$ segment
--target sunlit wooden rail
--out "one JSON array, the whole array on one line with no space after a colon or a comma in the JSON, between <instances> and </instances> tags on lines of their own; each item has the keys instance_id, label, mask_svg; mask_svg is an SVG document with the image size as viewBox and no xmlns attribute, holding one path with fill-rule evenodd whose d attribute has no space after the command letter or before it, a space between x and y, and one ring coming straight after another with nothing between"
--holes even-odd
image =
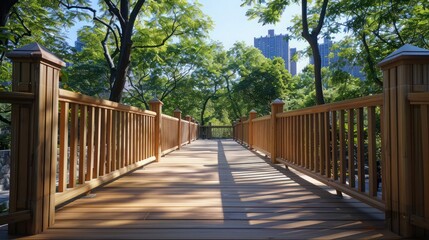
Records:
<instances>
[{"instance_id":1,"label":"sunlit wooden rail","mask_svg":"<svg viewBox=\"0 0 429 240\"><path fill-rule=\"evenodd\" d=\"M0 92L0 102L12 104L11 185L9 204L9 213L0 216L0 224L9 223L9 233L24 234L33 234L45 230L55 222L55 208L89 191L153 161L158 161L161 156L195 140L198 132L198 125L190 119L182 121L180 113L176 118L162 114L162 102L156 99L150 102L152 112L64 90L59 89L59 72L64 63L37 44L30 44L9 54L13 61L13 71L12 92ZM182 134L183 128L187 131Z\"/></svg>"},{"instance_id":2,"label":"sunlit wooden rail","mask_svg":"<svg viewBox=\"0 0 429 240\"><path fill-rule=\"evenodd\" d=\"M429 237L429 128L428 106L429 102L429 51L406 45L380 63L384 76L384 90L382 94L292 111L283 112L283 102L279 100L272 102L271 115L256 118L249 112L249 119L241 118L234 126L234 137L240 143L252 149L258 150L269 156L273 163L280 162L335 188L339 194L344 193L386 212L387 226L393 231L407 237Z\"/></svg>"}]
</instances>

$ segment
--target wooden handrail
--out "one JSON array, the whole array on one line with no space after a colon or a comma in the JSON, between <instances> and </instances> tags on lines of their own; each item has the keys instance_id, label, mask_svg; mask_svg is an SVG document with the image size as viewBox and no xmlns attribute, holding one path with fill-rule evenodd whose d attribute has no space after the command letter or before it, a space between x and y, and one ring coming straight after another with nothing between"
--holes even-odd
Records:
<instances>
[{"instance_id":1,"label":"wooden handrail","mask_svg":"<svg viewBox=\"0 0 429 240\"><path fill-rule=\"evenodd\" d=\"M81 104L93 107L98 107L102 106L103 108L115 110L125 111L155 116L156 114L155 112L147 110L142 110L136 107L130 106L125 105L114 102L108 100L96 98L62 89L59 89L59 101Z\"/></svg>"},{"instance_id":2,"label":"wooden handrail","mask_svg":"<svg viewBox=\"0 0 429 240\"><path fill-rule=\"evenodd\" d=\"M409 93L408 95L408 99L410 102L410 104L415 105L429 104L429 92L420 92L418 93Z\"/></svg>"},{"instance_id":3,"label":"wooden handrail","mask_svg":"<svg viewBox=\"0 0 429 240\"><path fill-rule=\"evenodd\" d=\"M332 111L336 111L346 109L355 109L364 107L377 106L383 106L383 94L378 94L376 95L369 96L358 98L352 99L334 103L331 103L315 106L302 109L285 112L277 114L277 117L295 116L315 113L319 113Z\"/></svg>"},{"instance_id":4,"label":"wooden handrail","mask_svg":"<svg viewBox=\"0 0 429 240\"><path fill-rule=\"evenodd\" d=\"M33 103L34 99L34 95L33 93L17 92L4 92L0 91L0 103L12 103L25 104L29 104Z\"/></svg>"}]
</instances>

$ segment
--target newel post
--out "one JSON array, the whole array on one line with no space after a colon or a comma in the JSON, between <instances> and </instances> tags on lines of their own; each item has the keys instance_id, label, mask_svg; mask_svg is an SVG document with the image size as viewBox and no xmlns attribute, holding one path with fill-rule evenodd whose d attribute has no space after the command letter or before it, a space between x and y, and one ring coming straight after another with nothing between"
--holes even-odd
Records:
<instances>
[{"instance_id":1,"label":"newel post","mask_svg":"<svg viewBox=\"0 0 429 240\"><path fill-rule=\"evenodd\" d=\"M253 119L255 119L257 114L258 113L254 110L251 110L249 113L249 121L248 128L249 126L248 135L249 140L248 138L249 149L253 149L254 136L253 127Z\"/></svg>"},{"instance_id":2,"label":"newel post","mask_svg":"<svg viewBox=\"0 0 429 240\"><path fill-rule=\"evenodd\" d=\"M45 230L50 226L54 224L55 218L56 169L58 128L58 98L60 69L65 66L64 62L36 43L32 43L6 54L13 62L13 73L12 88L13 92L29 93L34 95L33 103L26 105L12 105L12 134L11 165L10 214L30 210L30 220L9 224L9 233L26 235L39 233Z\"/></svg>"},{"instance_id":3,"label":"newel post","mask_svg":"<svg viewBox=\"0 0 429 240\"><path fill-rule=\"evenodd\" d=\"M156 98L154 98L149 102L151 111L152 111L156 112L155 123L155 134L154 141L155 139L154 149L156 161L159 161L161 156L162 151L161 148L162 128L162 110L163 102Z\"/></svg>"},{"instance_id":4,"label":"newel post","mask_svg":"<svg viewBox=\"0 0 429 240\"><path fill-rule=\"evenodd\" d=\"M272 163L277 163L276 159L277 157L277 143L278 145L277 138L277 119L276 117L277 113L282 113L283 111L283 107L285 103L281 100L279 99L275 99L271 104L271 119L270 124L271 128L270 135L270 151L271 159Z\"/></svg>"},{"instance_id":5,"label":"newel post","mask_svg":"<svg viewBox=\"0 0 429 240\"><path fill-rule=\"evenodd\" d=\"M178 128L177 137L178 149L181 149L181 143L182 135L181 120L182 122L181 117L181 113L182 113L179 109L175 109L173 115L174 113L174 117L178 119Z\"/></svg>"},{"instance_id":6,"label":"newel post","mask_svg":"<svg viewBox=\"0 0 429 240\"><path fill-rule=\"evenodd\" d=\"M419 119L414 119L414 113L408 99L408 94L414 92L421 92L429 90L429 51L410 45L405 45L380 62L379 65L383 72L383 99L384 97L383 112L383 186L385 193L386 222L390 230L405 237L415 237L416 233L416 227L411 224L413 211L419 207L417 196L416 185L421 185L422 179L416 179L418 168L417 161L419 161L415 151L417 145L426 148L429 146L421 146L422 142L418 139L419 133L414 130L412 126L418 123ZM417 130L421 132L421 128Z\"/></svg>"},{"instance_id":7,"label":"newel post","mask_svg":"<svg viewBox=\"0 0 429 240\"><path fill-rule=\"evenodd\" d=\"M242 116L240 119L241 125L241 142L240 142L243 146L244 142L244 123L247 119L247 117L246 116Z\"/></svg>"},{"instance_id":8,"label":"newel post","mask_svg":"<svg viewBox=\"0 0 429 240\"><path fill-rule=\"evenodd\" d=\"M191 142L191 137L192 139L191 133L191 129L192 123L191 125L192 119L193 118L189 115L186 115L185 118L185 120L189 122L188 133L188 144L192 143Z\"/></svg>"}]
</instances>

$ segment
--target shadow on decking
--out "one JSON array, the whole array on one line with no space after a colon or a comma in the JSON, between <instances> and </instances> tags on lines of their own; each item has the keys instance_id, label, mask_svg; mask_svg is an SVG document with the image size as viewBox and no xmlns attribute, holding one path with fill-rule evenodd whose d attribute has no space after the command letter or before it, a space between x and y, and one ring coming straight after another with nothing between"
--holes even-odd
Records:
<instances>
[{"instance_id":1,"label":"shadow on decking","mask_svg":"<svg viewBox=\"0 0 429 240\"><path fill-rule=\"evenodd\" d=\"M57 223L44 234L32 237L38 239L79 239L83 238L104 239L143 239L259 239L322 238L326 239L357 238L393 238L384 229L384 215L377 210L351 199L341 199L330 193L323 187L303 178L296 172L271 163L257 153L246 150L233 141L225 140L212 141L207 140L196 142L163 158L160 162L133 172L102 188L95 190L93 198L82 198L62 208L57 215Z\"/></svg>"}]
</instances>

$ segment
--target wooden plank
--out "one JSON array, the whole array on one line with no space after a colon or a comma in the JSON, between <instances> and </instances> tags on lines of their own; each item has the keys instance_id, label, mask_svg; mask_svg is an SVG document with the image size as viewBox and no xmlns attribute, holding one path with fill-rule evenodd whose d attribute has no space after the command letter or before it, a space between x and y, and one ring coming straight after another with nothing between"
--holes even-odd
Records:
<instances>
[{"instance_id":1,"label":"wooden plank","mask_svg":"<svg viewBox=\"0 0 429 240\"><path fill-rule=\"evenodd\" d=\"M315 113L317 114L313 114L313 142L314 140L313 144L314 166L314 170L316 173L320 172L320 159L319 155L320 151L319 147L319 139L318 137L320 133L319 132L319 127L318 129L319 124L318 117L319 114Z\"/></svg>"},{"instance_id":2,"label":"wooden plank","mask_svg":"<svg viewBox=\"0 0 429 240\"><path fill-rule=\"evenodd\" d=\"M324 143L325 136L325 132L324 125L325 127L324 118L325 113L319 113L318 116L319 126L318 124L319 140L319 158L320 170L320 174L323 175L325 174L326 165L324 164L326 163L325 156L325 141Z\"/></svg>"},{"instance_id":3,"label":"wooden plank","mask_svg":"<svg viewBox=\"0 0 429 240\"><path fill-rule=\"evenodd\" d=\"M325 112L324 115L324 137L325 135L324 141L324 145L323 143L324 149L325 169L325 176L329 178L331 178L331 153L331 146L330 135L331 137L330 130L330 112Z\"/></svg>"},{"instance_id":4,"label":"wooden plank","mask_svg":"<svg viewBox=\"0 0 429 240\"><path fill-rule=\"evenodd\" d=\"M429 105L420 105L421 123L421 129L422 133L421 137L422 155L422 160L423 166L422 165L423 178L423 187L422 191L424 196L423 201L424 199L424 212L423 216L424 216L426 222L429 222L429 176L426 174L429 173L429 117Z\"/></svg>"},{"instance_id":5,"label":"wooden plank","mask_svg":"<svg viewBox=\"0 0 429 240\"><path fill-rule=\"evenodd\" d=\"M310 114L309 117L309 139L310 143L309 145L310 147L309 152L310 170L314 170L315 168L315 164L314 166L315 161L314 154L315 149L314 140L314 130L315 132L314 125L314 119L313 114Z\"/></svg>"},{"instance_id":6,"label":"wooden plank","mask_svg":"<svg viewBox=\"0 0 429 240\"><path fill-rule=\"evenodd\" d=\"M114 146L113 141L114 137L113 136L115 129L115 128L112 123L113 123L113 111L109 109L106 109L107 119L106 136L106 165L106 169L105 173L107 173L111 172L112 164L112 160L114 155Z\"/></svg>"},{"instance_id":7,"label":"wooden plank","mask_svg":"<svg viewBox=\"0 0 429 240\"><path fill-rule=\"evenodd\" d=\"M340 174L340 183L345 184L346 182L346 153L345 134L345 111L341 110L339 114L340 114L339 125L339 154L340 160L339 158Z\"/></svg>"},{"instance_id":8,"label":"wooden plank","mask_svg":"<svg viewBox=\"0 0 429 240\"><path fill-rule=\"evenodd\" d=\"M103 99L97 98L92 97L78 93L69 91L63 89L59 89L59 100L66 102L75 103L88 106L97 107L103 106L104 108L119 111L124 111L136 113L150 116L154 116L156 114L152 111L146 110L142 110L136 107L124 105L118 103Z\"/></svg>"},{"instance_id":9,"label":"wooden plank","mask_svg":"<svg viewBox=\"0 0 429 240\"><path fill-rule=\"evenodd\" d=\"M246 151L236 143L228 140L216 141L205 140L194 142L168 155L158 162L137 170L132 173L93 192L92 196L88 196L75 201L58 211L56 225L43 234L34 237L45 239L63 237L108 239L139 238L146 237L151 239L168 238L173 239L184 238L197 239L208 238L215 239L231 237L243 239L275 237L288 238L364 238L397 237L393 234L385 235L383 218L384 213L352 199L341 199L323 190L321 183L307 178L291 168L287 170L277 165L271 165L250 151Z\"/></svg>"},{"instance_id":10,"label":"wooden plank","mask_svg":"<svg viewBox=\"0 0 429 240\"><path fill-rule=\"evenodd\" d=\"M102 147L106 146L102 144L102 135L101 131L102 125L101 127L102 119L102 112L104 109L99 108L95 108L95 113L94 111L95 116L94 135L94 155L93 174L93 178L97 178L101 169L101 147Z\"/></svg>"},{"instance_id":11,"label":"wooden plank","mask_svg":"<svg viewBox=\"0 0 429 240\"><path fill-rule=\"evenodd\" d=\"M6 92L0 91L0 103L4 103L21 104L30 104L34 102L34 95L33 93L19 92Z\"/></svg>"},{"instance_id":12,"label":"wooden plank","mask_svg":"<svg viewBox=\"0 0 429 240\"><path fill-rule=\"evenodd\" d=\"M355 188L355 161L354 156L355 158L354 151L354 109L349 109L348 112L348 169L348 175L349 185L351 188Z\"/></svg>"},{"instance_id":13,"label":"wooden plank","mask_svg":"<svg viewBox=\"0 0 429 240\"><path fill-rule=\"evenodd\" d=\"M95 114L95 109L92 107L88 107L88 127L87 134L84 136L87 137L87 153L86 168L85 181L90 181L93 177L93 169L95 164L94 161L94 139L95 133L94 135Z\"/></svg>"},{"instance_id":14,"label":"wooden plank","mask_svg":"<svg viewBox=\"0 0 429 240\"><path fill-rule=\"evenodd\" d=\"M71 125L70 132L70 166L69 175L68 188L72 188L76 186L76 178L77 164L78 140L79 136L78 131L78 125L79 121L78 116L78 110L79 106L76 104L71 104L71 118L70 127Z\"/></svg>"},{"instance_id":15,"label":"wooden plank","mask_svg":"<svg viewBox=\"0 0 429 240\"><path fill-rule=\"evenodd\" d=\"M372 196L377 196L378 184L377 180L378 178L377 174L378 174L377 168L376 149L376 120L375 107L368 107L368 160L369 188L369 195Z\"/></svg>"},{"instance_id":16,"label":"wooden plank","mask_svg":"<svg viewBox=\"0 0 429 240\"><path fill-rule=\"evenodd\" d=\"M109 110L102 108L100 110L100 141L100 158L99 171L98 176L102 176L106 173L109 163L106 158L110 157L109 153L108 155L109 149L109 140L107 136L112 129L109 126L109 122L108 118L109 118L108 112Z\"/></svg>"},{"instance_id":17,"label":"wooden plank","mask_svg":"<svg viewBox=\"0 0 429 240\"><path fill-rule=\"evenodd\" d=\"M85 163L87 155L86 146L87 148L87 119L88 115L87 110L87 106L83 105L80 105L79 127L79 170L78 183L82 185L85 181Z\"/></svg>"},{"instance_id":18,"label":"wooden plank","mask_svg":"<svg viewBox=\"0 0 429 240\"><path fill-rule=\"evenodd\" d=\"M59 163L58 186L58 192L62 192L66 190L67 186L68 154L68 134L69 126L68 128L69 103L64 102L60 102L61 107L60 118L60 150Z\"/></svg>"},{"instance_id":19,"label":"wooden plank","mask_svg":"<svg viewBox=\"0 0 429 240\"><path fill-rule=\"evenodd\" d=\"M335 110L354 109L371 106L383 106L383 94L374 95L352 99L335 103L331 103L320 105L315 106L302 109L285 112L277 114L277 117L288 117L307 114L314 114L318 113L331 111Z\"/></svg>"},{"instance_id":20,"label":"wooden plank","mask_svg":"<svg viewBox=\"0 0 429 240\"><path fill-rule=\"evenodd\" d=\"M400 225L399 224L401 218L400 214L399 205L399 186L400 184L398 164L398 119L397 104L398 106L397 98L397 69L392 67L389 71L390 80L388 80L390 85L395 87L390 88L388 98L389 96L390 104L387 114L389 114L389 129L385 129L386 132L391 132L388 140L390 143L389 150L390 148L390 155L385 158L390 160L384 162L389 162L390 166L390 175L389 173L390 180L388 184L391 196L385 199L390 199L391 207L392 229L399 232Z\"/></svg>"},{"instance_id":21,"label":"wooden plank","mask_svg":"<svg viewBox=\"0 0 429 240\"><path fill-rule=\"evenodd\" d=\"M308 119L308 115L304 115L304 144L302 147L304 150L304 167L308 169L310 168L309 164L308 163L308 157L309 153L308 152L310 148L309 145L309 139L308 134L309 136L308 124L309 126Z\"/></svg>"},{"instance_id":22,"label":"wooden plank","mask_svg":"<svg viewBox=\"0 0 429 240\"><path fill-rule=\"evenodd\" d=\"M363 108L358 108L357 110L357 157L358 179L358 191L363 192L365 192L365 174L364 143L364 119Z\"/></svg>"},{"instance_id":23,"label":"wooden plank","mask_svg":"<svg viewBox=\"0 0 429 240\"><path fill-rule=\"evenodd\" d=\"M339 173L338 156L338 132L337 127L338 129L337 122L337 111L332 111L331 126L331 139L332 153L331 157L332 161L332 170L333 172L332 177L334 180L338 180Z\"/></svg>"}]
</instances>

